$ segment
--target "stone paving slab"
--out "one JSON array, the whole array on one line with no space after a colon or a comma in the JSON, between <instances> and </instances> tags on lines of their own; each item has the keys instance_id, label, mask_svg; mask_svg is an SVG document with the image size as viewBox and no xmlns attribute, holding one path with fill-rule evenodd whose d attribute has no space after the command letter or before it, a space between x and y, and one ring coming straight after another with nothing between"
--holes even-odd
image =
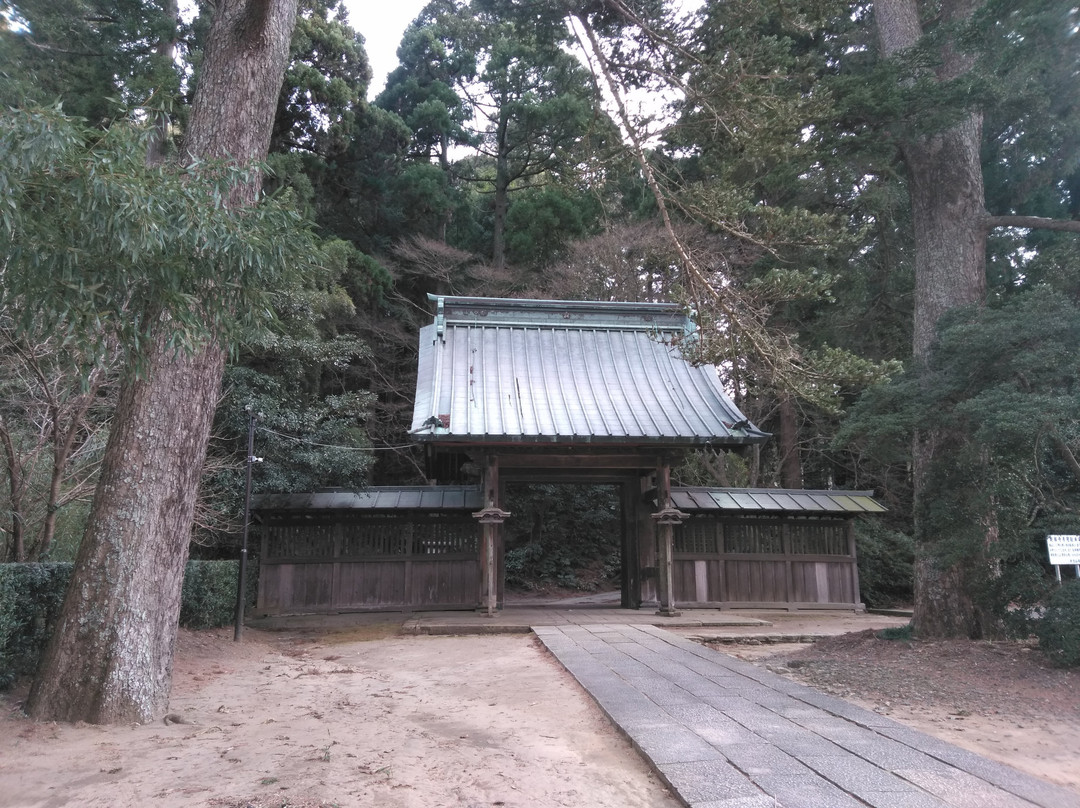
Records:
<instances>
[{"instance_id":1,"label":"stone paving slab","mask_svg":"<svg viewBox=\"0 0 1080 808\"><path fill-rule=\"evenodd\" d=\"M1080 794L1048 783L909 728L880 715L810 689L651 624L576 624L536 626L536 636L580 683L688 808L1080 808Z\"/></svg>"}]
</instances>

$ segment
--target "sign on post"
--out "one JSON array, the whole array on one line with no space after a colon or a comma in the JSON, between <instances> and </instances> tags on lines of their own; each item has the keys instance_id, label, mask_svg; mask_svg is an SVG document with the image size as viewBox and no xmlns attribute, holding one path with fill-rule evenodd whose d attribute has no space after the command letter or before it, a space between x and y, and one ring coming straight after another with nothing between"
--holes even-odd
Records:
<instances>
[{"instance_id":1,"label":"sign on post","mask_svg":"<svg viewBox=\"0 0 1080 808\"><path fill-rule=\"evenodd\" d=\"M1075 565L1077 577L1080 578L1080 535L1047 535L1047 542L1048 555L1050 563L1055 566L1056 579L1060 584L1061 578L1060 565Z\"/></svg>"},{"instance_id":2,"label":"sign on post","mask_svg":"<svg viewBox=\"0 0 1080 808\"><path fill-rule=\"evenodd\" d=\"M1047 535L1047 543L1049 560L1052 565L1071 565L1080 564L1080 535Z\"/></svg>"}]
</instances>

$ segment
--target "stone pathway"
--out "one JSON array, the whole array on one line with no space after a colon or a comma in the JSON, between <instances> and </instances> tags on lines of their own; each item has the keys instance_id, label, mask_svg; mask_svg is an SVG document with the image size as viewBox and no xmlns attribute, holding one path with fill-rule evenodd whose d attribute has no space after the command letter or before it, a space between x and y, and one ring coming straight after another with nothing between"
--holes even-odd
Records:
<instances>
[{"instance_id":1,"label":"stone pathway","mask_svg":"<svg viewBox=\"0 0 1080 808\"><path fill-rule=\"evenodd\" d=\"M694 808L1069 808L1080 808L1080 794L1048 783L906 727L890 719L813 690L650 625L604 624L600 625L537 625L533 630L548 649L569 670L687 806Z\"/></svg>"}]
</instances>

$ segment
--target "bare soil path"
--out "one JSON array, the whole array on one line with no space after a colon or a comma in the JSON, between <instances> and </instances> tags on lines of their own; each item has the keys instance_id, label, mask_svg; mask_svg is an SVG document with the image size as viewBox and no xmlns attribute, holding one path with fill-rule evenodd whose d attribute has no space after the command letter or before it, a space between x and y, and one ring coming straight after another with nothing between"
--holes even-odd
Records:
<instances>
[{"instance_id":1,"label":"bare soil path","mask_svg":"<svg viewBox=\"0 0 1080 808\"><path fill-rule=\"evenodd\" d=\"M247 629L243 644L232 643L231 630L181 632L171 704L176 723L117 727L41 724L19 717L17 693L6 696L0 721L0 807L100 806L109 808L214 806L220 808L314 808L318 806L378 806L382 808L609 806L613 808L675 808L677 803L566 672L528 635L473 637L379 637L379 626L321 637L274 635Z\"/></svg>"},{"instance_id":2,"label":"bare soil path","mask_svg":"<svg viewBox=\"0 0 1080 808\"><path fill-rule=\"evenodd\" d=\"M0 696L0 808L57 806L266 808L375 805L381 808L546 808L560 806L675 808L675 801L573 680L529 635L444 637L396 635L396 622L328 633L269 633L248 628L243 644L232 643L232 630L181 632L171 706L180 723L111 727L35 724L20 715L20 690ZM717 647L1048 780L1080 791L1080 672L1047 668L1038 652L1023 644L973 643L909 643L879 640L850 614L832 626L856 632L808 644L724 644ZM785 636L815 633L828 616L775 615L774 634Z\"/></svg>"}]
</instances>

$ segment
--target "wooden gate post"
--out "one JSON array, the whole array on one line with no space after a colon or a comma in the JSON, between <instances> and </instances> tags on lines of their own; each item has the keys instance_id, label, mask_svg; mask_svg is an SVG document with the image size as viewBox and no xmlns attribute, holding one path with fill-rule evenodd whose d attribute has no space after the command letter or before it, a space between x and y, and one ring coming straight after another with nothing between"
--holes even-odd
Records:
<instances>
[{"instance_id":1,"label":"wooden gate post","mask_svg":"<svg viewBox=\"0 0 1080 808\"><path fill-rule=\"evenodd\" d=\"M659 607L657 614L664 616L676 616L680 614L674 602L673 591L673 534L674 526L682 523L690 515L670 506L651 515L656 522L657 528L659 567L658 573L659 595Z\"/></svg>"},{"instance_id":2,"label":"wooden gate post","mask_svg":"<svg viewBox=\"0 0 1080 808\"><path fill-rule=\"evenodd\" d=\"M480 607L477 611L488 617L494 617L497 611L497 580L495 542L496 533L500 525L512 514L492 505L472 515L478 519L482 529L481 566L481 600Z\"/></svg>"},{"instance_id":3,"label":"wooden gate post","mask_svg":"<svg viewBox=\"0 0 1080 808\"><path fill-rule=\"evenodd\" d=\"M657 468L657 512L651 515L656 524L658 551L658 591L659 607L657 614L664 616L676 616L680 614L675 605L673 594L673 528L690 516L671 505L670 466L666 458L661 458Z\"/></svg>"}]
</instances>

